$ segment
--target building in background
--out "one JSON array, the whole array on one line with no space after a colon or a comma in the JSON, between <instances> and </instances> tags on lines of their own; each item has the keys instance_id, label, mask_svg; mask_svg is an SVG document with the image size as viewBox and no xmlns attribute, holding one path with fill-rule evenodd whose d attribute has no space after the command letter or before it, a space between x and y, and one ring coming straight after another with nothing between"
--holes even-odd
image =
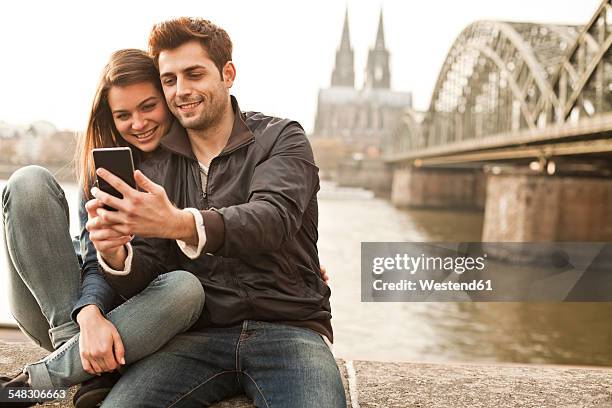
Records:
<instances>
[{"instance_id":1,"label":"building in background","mask_svg":"<svg viewBox=\"0 0 612 408\"><path fill-rule=\"evenodd\" d=\"M379 157L381 142L390 135L404 111L412 105L412 95L408 92L399 92L391 90L390 53L385 44L382 9L380 15L374 47L369 50L364 83L358 88L355 83L354 54L350 41L348 9L345 16L340 44L336 53L335 64L332 72L330 88L319 90L317 111L312 139L315 146L333 147L340 152L361 155L368 157Z\"/></svg>"},{"instance_id":2,"label":"building in background","mask_svg":"<svg viewBox=\"0 0 612 408\"><path fill-rule=\"evenodd\" d=\"M66 181L74 181L75 175L73 160L78 137L76 132L64 130L58 130L54 124L46 121L37 121L26 124L11 124L0 120L0 179L7 179L14 171L23 166L33 164L44 166L50 170L58 179Z\"/></svg>"}]
</instances>

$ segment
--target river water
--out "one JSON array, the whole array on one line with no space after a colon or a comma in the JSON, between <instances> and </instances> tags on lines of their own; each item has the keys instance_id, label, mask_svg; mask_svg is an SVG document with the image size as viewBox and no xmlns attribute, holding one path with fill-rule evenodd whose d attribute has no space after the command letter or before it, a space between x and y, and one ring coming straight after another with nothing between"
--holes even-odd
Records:
<instances>
[{"instance_id":1,"label":"river water","mask_svg":"<svg viewBox=\"0 0 612 408\"><path fill-rule=\"evenodd\" d=\"M319 194L320 217L319 226L319 248L321 261L327 268L331 277L333 323L335 334L334 352L341 358L393 361L446 362L502 362L580 364L612 366L612 303L361 303L360 298L360 246L362 241L479 241L483 218L481 213L425 210L398 210L382 199L372 197L369 193L361 190L343 189L324 183ZM73 184L64 184L71 209L72 233L77 234L76 198L78 188ZM0 278L0 323L13 321L8 310L4 272ZM4 271L5 254L0 251L0 258Z\"/></svg>"}]
</instances>

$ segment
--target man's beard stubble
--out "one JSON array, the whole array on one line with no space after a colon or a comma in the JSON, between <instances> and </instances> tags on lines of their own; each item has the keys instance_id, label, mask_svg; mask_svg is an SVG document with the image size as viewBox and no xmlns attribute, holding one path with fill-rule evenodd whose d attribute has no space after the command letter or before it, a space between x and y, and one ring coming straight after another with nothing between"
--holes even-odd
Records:
<instances>
[{"instance_id":1,"label":"man's beard stubble","mask_svg":"<svg viewBox=\"0 0 612 408\"><path fill-rule=\"evenodd\" d=\"M178 119L181 124L185 129L202 131L213 127L221 121L226 105L225 99L213 94L213 96L209 99L202 97L201 101L203 109L198 116L184 118L177 105L173 104L173 113ZM178 102L183 103L189 103L198 102L198 100L190 100L186 99Z\"/></svg>"}]
</instances>

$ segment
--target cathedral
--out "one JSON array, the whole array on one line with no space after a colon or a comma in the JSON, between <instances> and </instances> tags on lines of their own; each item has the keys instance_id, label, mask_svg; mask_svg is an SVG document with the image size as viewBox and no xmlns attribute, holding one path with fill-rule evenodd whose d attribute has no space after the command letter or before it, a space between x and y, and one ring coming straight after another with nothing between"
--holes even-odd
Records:
<instances>
[{"instance_id":1,"label":"cathedral","mask_svg":"<svg viewBox=\"0 0 612 408\"><path fill-rule=\"evenodd\" d=\"M336 52L335 64L331 78L331 84L329 88L319 90L317 110L314 129L312 137L316 139L340 140L355 151L380 151L381 141L390 135L400 119L405 108L411 107L412 95L408 92L397 92L390 90L391 74L389 60L390 54L385 44L382 9L380 14L376 38L373 48L369 50L363 87L357 88L355 84L354 53L350 41L348 11L346 10L340 45Z\"/></svg>"}]
</instances>

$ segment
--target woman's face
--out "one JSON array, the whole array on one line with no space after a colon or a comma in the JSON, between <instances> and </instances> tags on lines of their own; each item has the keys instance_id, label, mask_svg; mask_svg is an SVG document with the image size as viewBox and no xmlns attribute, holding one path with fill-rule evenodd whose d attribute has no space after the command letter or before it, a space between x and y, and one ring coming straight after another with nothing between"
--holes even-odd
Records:
<instances>
[{"instance_id":1,"label":"woman's face","mask_svg":"<svg viewBox=\"0 0 612 408\"><path fill-rule=\"evenodd\" d=\"M122 87L116 86L111 87L108 94L108 101L115 125L121 136L128 142L137 148L145 152L151 152L157 148L162 138L169 130L171 123L171 117L162 94L151 82L143 82Z\"/></svg>"}]
</instances>

